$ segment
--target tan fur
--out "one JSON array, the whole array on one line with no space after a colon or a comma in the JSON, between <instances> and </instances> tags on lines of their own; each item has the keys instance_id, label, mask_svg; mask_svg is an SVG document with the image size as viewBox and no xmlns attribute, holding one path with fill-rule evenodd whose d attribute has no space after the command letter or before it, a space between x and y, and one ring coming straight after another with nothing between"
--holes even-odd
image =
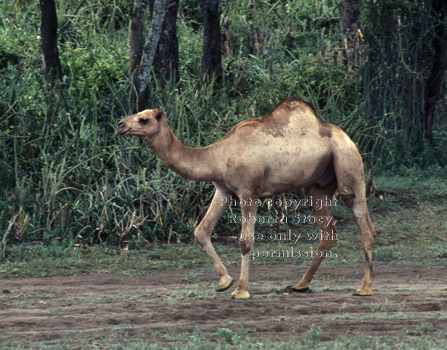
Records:
<instances>
[{"instance_id":1,"label":"tan fur","mask_svg":"<svg viewBox=\"0 0 447 350\"><path fill-rule=\"evenodd\" d=\"M213 262L219 277L218 292L230 287L233 281L211 244L210 236L215 224L225 211L233 195L248 204L241 208L243 218L256 217L257 206L253 205L255 199L271 196L275 194L293 191L301 188L306 196L316 199L325 197L331 199L337 188L344 202L352 209L361 233L361 240L365 253L365 272L362 285L355 295L372 295L372 256L375 231L370 219L366 202L362 160L356 146L340 128L322 122L311 105L298 98L289 98L277 105L271 113L263 118L244 121L235 126L225 137L210 146L199 148L186 147L177 139L160 110L148 110L122 119L118 125L117 135L136 135L145 140L164 164L183 177L198 181L212 181L216 188L213 200L205 216L196 229L195 236ZM254 241L254 220L243 220L240 244L242 259L241 275L236 290L231 294L235 298L248 298L248 277L250 254ZM302 291L307 289L325 254L316 254L313 263L293 290ZM313 208L315 216L332 216L332 208L327 206L322 208ZM328 251L335 241L321 238L318 249L323 253ZM319 225L323 232L337 232L334 224L327 226Z\"/></svg>"}]
</instances>

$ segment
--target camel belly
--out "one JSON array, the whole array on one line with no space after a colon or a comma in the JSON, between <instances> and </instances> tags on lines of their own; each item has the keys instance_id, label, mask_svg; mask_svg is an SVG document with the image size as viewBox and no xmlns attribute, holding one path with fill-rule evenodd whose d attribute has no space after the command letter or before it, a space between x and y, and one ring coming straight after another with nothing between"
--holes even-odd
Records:
<instances>
[{"instance_id":1,"label":"camel belly","mask_svg":"<svg viewBox=\"0 0 447 350\"><path fill-rule=\"evenodd\" d=\"M290 192L309 185L316 182L317 179L324 173L330 162L329 158L318 165L311 163L303 163L304 167L288 167L287 172L279 174L271 174L275 171L272 168L264 180L264 184L261 197L267 197L276 194Z\"/></svg>"},{"instance_id":2,"label":"camel belly","mask_svg":"<svg viewBox=\"0 0 447 350\"><path fill-rule=\"evenodd\" d=\"M284 149L274 153L265 165L266 169L263 184L262 196L270 196L274 194L288 192L304 187L313 183L324 173L331 163L332 155L330 145L317 142L312 143L302 144L294 149ZM323 178L322 181L327 180Z\"/></svg>"}]
</instances>

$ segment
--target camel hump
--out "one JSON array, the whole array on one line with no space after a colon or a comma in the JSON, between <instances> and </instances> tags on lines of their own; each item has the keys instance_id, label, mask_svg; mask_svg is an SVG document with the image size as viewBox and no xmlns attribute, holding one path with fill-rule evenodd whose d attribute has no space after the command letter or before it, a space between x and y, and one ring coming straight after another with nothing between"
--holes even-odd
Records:
<instances>
[{"instance_id":1,"label":"camel hump","mask_svg":"<svg viewBox=\"0 0 447 350\"><path fill-rule=\"evenodd\" d=\"M263 119L266 121L270 121L270 123L280 127L283 127L289 123L290 118L293 118L295 126L299 129L300 135L304 135L307 132L315 128L321 137L332 137L332 126L323 122L318 115L316 110L312 104L298 97L289 97L276 105L272 112Z\"/></svg>"},{"instance_id":2,"label":"camel hump","mask_svg":"<svg viewBox=\"0 0 447 350\"><path fill-rule=\"evenodd\" d=\"M294 111L298 109L302 110L306 110L310 112L316 117L318 118L317 112L312 104L298 97L289 97L278 103L275 107L271 113L272 116L280 115L282 115L274 112L283 111Z\"/></svg>"},{"instance_id":3,"label":"camel hump","mask_svg":"<svg viewBox=\"0 0 447 350\"><path fill-rule=\"evenodd\" d=\"M258 131L265 134L271 135L275 137L286 137L288 128L290 132L289 134L291 137L295 129L300 129L300 135L304 126L307 131L313 128L320 132L320 136L327 137L331 136L330 126L326 124L319 118L313 105L298 97L289 97L278 103L270 113L262 118L258 119L251 119L243 121L236 125L223 139L225 139L237 132L243 132L247 135ZM294 120L292 123L294 125L289 124Z\"/></svg>"}]
</instances>

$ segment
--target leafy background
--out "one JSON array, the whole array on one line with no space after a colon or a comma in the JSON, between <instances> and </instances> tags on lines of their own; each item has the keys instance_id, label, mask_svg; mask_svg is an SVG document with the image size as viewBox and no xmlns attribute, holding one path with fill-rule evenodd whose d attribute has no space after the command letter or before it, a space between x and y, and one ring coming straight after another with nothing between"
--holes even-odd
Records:
<instances>
[{"instance_id":1,"label":"leafy background","mask_svg":"<svg viewBox=\"0 0 447 350\"><path fill-rule=\"evenodd\" d=\"M188 241L212 194L213 185L190 182L174 174L159 162L149 148L136 138L119 139L114 135L117 120L130 113L130 90L128 73L129 53L127 41L131 1L58 1L59 47L63 71L68 83L64 89L52 90L43 78L39 44L40 11L38 1L3 0L0 10L0 227L3 257L7 256L10 245L22 242L69 246L102 243L133 247L157 240L164 242ZM284 97L298 95L314 104L323 120L341 126L360 147L369 169L410 176L416 167L445 178L447 174L445 99L441 102L435 126L435 143L430 145L403 132L410 115L402 99L406 73L418 73L408 65L407 56L397 56L392 71L382 67L347 65L343 57L338 1L222 1L222 31L226 39L223 60L224 80L221 86L202 82L200 61L202 46L201 18L198 0L180 1L178 28L180 59L180 81L161 89L153 77L151 82L150 105L165 110L171 126L181 141L190 146L203 146L218 140L235 124L245 119L264 116ZM363 3L362 23L366 31L364 50L380 52L382 39L376 17L390 4L384 0ZM371 119L368 109L375 100L364 92L365 77L372 71L376 73L376 90L385 85L394 102L392 110L383 110ZM402 0L394 10L395 16L416 16L411 7L406 15L397 10L413 3ZM235 229L220 223L216 231Z\"/></svg>"}]
</instances>

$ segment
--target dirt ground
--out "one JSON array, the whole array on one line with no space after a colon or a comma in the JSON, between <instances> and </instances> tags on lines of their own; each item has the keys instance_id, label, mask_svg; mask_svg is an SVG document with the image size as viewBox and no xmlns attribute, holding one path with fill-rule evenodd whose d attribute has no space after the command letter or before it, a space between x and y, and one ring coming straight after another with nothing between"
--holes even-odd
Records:
<instances>
[{"instance_id":1,"label":"dirt ground","mask_svg":"<svg viewBox=\"0 0 447 350\"><path fill-rule=\"evenodd\" d=\"M349 331L351 335L363 334L367 336L417 336L421 324L433 325L424 329L424 335L436 334L440 330L447 331L447 269L435 266L427 267L403 265L375 264L374 297L355 297L351 294L360 285L363 269L337 268L320 268L312 285L314 292L307 294L281 294L281 288L296 282L305 268L281 263L273 265L251 265L251 300L234 301L228 296L234 287L223 293L215 293L213 289L216 282L215 273L206 268L154 271L141 276L131 276L112 274L94 274L40 278L12 278L0 279L0 343L6 341L46 341L64 338L70 343L82 338L97 339L118 338L122 335L130 336L153 337L155 341L165 342L163 335L194 331L197 327L203 332L215 332L220 328L226 328L236 331L242 328L250 330L252 336L285 339L302 336L314 325L322 329L323 340L333 340ZM233 277L238 277L239 266L231 266L229 270Z\"/></svg>"}]
</instances>

